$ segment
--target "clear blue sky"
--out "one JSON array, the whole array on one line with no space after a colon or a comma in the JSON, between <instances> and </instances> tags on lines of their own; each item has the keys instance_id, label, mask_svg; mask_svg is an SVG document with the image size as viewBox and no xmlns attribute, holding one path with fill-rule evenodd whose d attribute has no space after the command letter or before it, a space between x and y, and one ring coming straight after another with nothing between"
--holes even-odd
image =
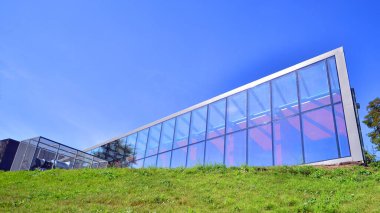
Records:
<instances>
[{"instance_id":1,"label":"clear blue sky","mask_svg":"<svg viewBox=\"0 0 380 213\"><path fill-rule=\"evenodd\" d=\"M365 106L372 99L380 95L380 11L380 4L375 1L220 1L77 1L12 1L0 2L0 138L24 139L41 135L77 148L84 148L122 134L140 126L310 58L338 47L344 46L351 85L356 89L358 100L362 104L361 117L365 115ZM363 128L365 134L369 129Z\"/></svg>"}]
</instances>

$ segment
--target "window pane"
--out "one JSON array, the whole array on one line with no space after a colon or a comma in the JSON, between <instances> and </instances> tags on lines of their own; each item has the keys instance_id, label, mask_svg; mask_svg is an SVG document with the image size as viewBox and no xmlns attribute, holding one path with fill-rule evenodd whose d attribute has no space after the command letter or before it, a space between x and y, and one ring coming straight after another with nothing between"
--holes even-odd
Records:
<instances>
[{"instance_id":1,"label":"window pane","mask_svg":"<svg viewBox=\"0 0 380 213\"><path fill-rule=\"evenodd\" d=\"M136 145L136 159L139 159L144 157L145 156L146 142L147 144L148 134L149 129L145 129L139 132L138 131L138 135Z\"/></svg>"},{"instance_id":2,"label":"window pane","mask_svg":"<svg viewBox=\"0 0 380 213\"><path fill-rule=\"evenodd\" d=\"M333 107L329 106L324 108L307 112L302 115L303 127L304 146L305 158L305 163L309 163L338 158L338 153L336 137L334 124L332 112L332 108Z\"/></svg>"},{"instance_id":3,"label":"window pane","mask_svg":"<svg viewBox=\"0 0 380 213\"><path fill-rule=\"evenodd\" d=\"M149 134L148 143L147 147L146 156L150 156L156 154L157 154L159 144L161 128L161 124L157 124L157 125L150 127Z\"/></svg>"},{"instance_id":4,"label":"window pane","mask_svg":"<svg viewBox=\"0 0 380 213\"><path fill-rule=\"evenodd\" d=\"M274 141L275 165L295 165L303 163L301 138L299 116L295 116L288 118L284 119L274 122Z\"/></svg>"},{"instance_id":5,"label":"window pane","mask_svg":"<svg viewBox=\"0 0 380 213\"><path fill-rule=\"evenodd\" d=\"M166 152L158 155L157 163L157 167L169 168L170 166L170 162L171 152Z\"/></svg>"},{"instance_id":6,"label":"window pane","mask_svg":"<svg viewBox=\"0 0 380 213\"><path fill-rule=\"evenodd\" d=\"M205 163L206 165L219 164L223 164L224 152L224 136L221 137L212 139L207 141L206 146L206 150Z\"/></svg>"},{"instance_id":7,"label":"window pane","mask_svg":"<svg viewBox=\"0 0 380 213\"><path fill-rule=\"evenodd\" d=\"M144 159L142 159L137 161L136 162L136 163L131 166L134 168L142 168L143 167L143 163Z\"/></svg>"},{"instance_id":8,"label":"window pane","mask_svg":"<svg viewBox=\"0 0 380 213\"><path fill-rule=\"evenodd\" d=\"M248 130L248 165L251 166L272 166L273 164L272 149L272 137L271 124L266 124L268 125L259 126Z\"/></svg>"},{"instance_id":9,"label":"window pane","mask_svg":"<svg viewBox=\"0 0 380 213\"><path fill-rule=\"evenodd\" d=\"M335 57L330 57L332 58L327 59L327 61L329 72L330 81L332 94L334 104L335 103L341 101L341 96L339 83L337 70L336 66Z\"/></svg>"},{"instance_id":10,"label":"window pane","mask_svg":"<svg viewBox=\"0 0 380 213\"><path fill-rule=\"evenodd\" d=\"M246 124L247 104L247 96L246 91L236 94L231 96L227 98L227 132L232 132L246 128Z\"/></svg>"},{"instance_id":11,"label":"window pane","mask_svg":"<svg viewBox=\"0 0 380 213\"><path fill-rule=\"evenodd\" d=\"M190 143L194 143L205 140L206 123L207 113L207 106L200 108L193 111L192 110L191 121L190 139Z\"/></svg>"},{"instance_id":12,"label":"window pane","mask_svg":"<svg viewBox=\"0 0 380 213\"><path fill-rule=\"evenodd\" d=\"M201 143L194 144L190 146L189 147L189 152L188 156L187 167L192 167L198 165L203 165L204 157L204 150L205 142L199 142Z\"/></svg>"},{"instance_id":13,"label":"window pane","mask_svg":"<svg viewBox=\"0 0 380 213\"><path fill-rule=\"evenodd\" d=\"M171 168L181 167L185 167L186 165L186 159L187 147L183 147L172 151L172 157Z\"/></svg>"},{"instance_id":14,"label":"window pane","mask_svg":"<svg viewBox=\"0 0 380 213\"><path fill-rule=\"evenodd\" d=\"M190 121L190 113L186 113L186 114L181 115L176 118L175 138L174 143L174 148L185 146L188 144L189 129Z\"/></svg>"},{"instance_id":15,"label":"window pane","mask_svg":"<svg viewBox=\"0 0 380 213\"><path fill-rule=\"evenodd\" d=\"M327 74L326 66L325 65L325 60L320 62L316 63L301 69L298 72L298 77L300 94L301 106L301 110L304 111L320 107L325 105L330 104L330 95Z\"/></svg>"},{"instance_id":16,"label":"window pane","mask_svg":"<svg viewBox=\"0 0 380 213\"><path fill-rule=\"evenodd\" d=\"M162 126L162 133L160 141L161 141L160 144L159 148L160 152L164 152L172 149L172 145L174 136L174 133L175 119L170 119L172 120L165 121Z\"/></svg>"},{"instance_id":17,"label":"window pane","mask_svg":"<svg viewBox=\"0 0 380 213\"><path fill-rule=\"evenodd\" d=\"M248 107L249 113L249 126L255 126L261 124L266 123L271 121L271 117L270 96L270 84L268 83L264 83L248 90L248 97L249 103Z\"/></svg>"},{"instance_id":18,"label":"window pane","mask_svg":"<svg viewBox=\"0 0 380 213\"><path fill-rule=\"evenodd\" d=\"M207 138L211 138L223 135L225 132L225 114L226 100L224 99L219 101L218 101L209 105L208 126Z\"/></svg>"},{"instance_id":19,"label":"window pane","mask_svg":"<svg viewBox=\"0 0 380 213\"><path fill-rule=\"evenodd\" d=\"M272 107L274 119L277 119L290 116L298 113L299 112L297 92L296 76L294 72L289 74L288 74L273 80L272 83L272 98L273 103Z\"/></svg>"},{"instance_id":20,"label":"window pane","mask_svg":"<svg viewBox=\"0 0 380 213\"><path fill-rule=\"evenodd\" d=\"M156 163L157 155L153 156L150 157L146 158L145 159L144 164L144 168L155 167L156 167Z\"/></svg>"},{"instance_id":21,"label":"window pane","mask_svg":"<svg viewBox=\"0 0 380 213\"><path fill-rule=\"evenodd\" d=\"M137 133L135 133L133 134L128 136L127 139L127 146L131 147L133 151L134 151L136 143L137 137Z\"/></svg>"},{"instance_id":22,"label":"window pane","mask_svg":"<svg viewBox=\"0 0 380 213\"><path fill-rule=\"evenodd\" d=\"M341 157L346 157L351 156L350 151L349 144L346 127L344 113L343 109L342 104L338 104L334 106L335 114L335 118L337 127L338 137L341 155Z\"/></svg>"},{"instance_id":23,"label":"window pane","mask_svg":"<svg viewBox=\"0 0 380 213\"><path fill-rule=\"evenodd\" d=\"M226 151L225 155L226 159L225 162L226 166L238 166L245 165L246 163L246 150L247 152L246 145L246 130L242 130L244 131L240 131L227 135L226 138Z\"/></svg>"}]
</instances>

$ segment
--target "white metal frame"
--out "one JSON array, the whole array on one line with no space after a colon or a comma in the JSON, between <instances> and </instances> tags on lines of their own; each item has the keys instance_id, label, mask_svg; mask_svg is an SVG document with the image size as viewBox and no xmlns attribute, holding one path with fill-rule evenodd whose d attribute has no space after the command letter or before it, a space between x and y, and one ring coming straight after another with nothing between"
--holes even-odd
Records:
<instances>
[{"instance_id":1,"label":"white metal frame","mask_svg":"<svg viewBox=\"0 0 380 213\"><path fill-rule=\"evenodd\" d=\"M227 92L205 101L187 108L178 112L165 117L133 130L118 137L112 138L104 142L88 148L84 150L85 152L137 132L178 116L222 99L253 87L284 75L330 57L335 56L341 92L342 97L342 101L348 135L351 156L337 159L311 163L311 165L332 164L354 161L363 161L362 149L360 141L358 127L355 115L353 99L352 100L351 88L349 82L347 70L344 55L343 46L305 61L267 76Z\"/></svg>"}]
</instances>

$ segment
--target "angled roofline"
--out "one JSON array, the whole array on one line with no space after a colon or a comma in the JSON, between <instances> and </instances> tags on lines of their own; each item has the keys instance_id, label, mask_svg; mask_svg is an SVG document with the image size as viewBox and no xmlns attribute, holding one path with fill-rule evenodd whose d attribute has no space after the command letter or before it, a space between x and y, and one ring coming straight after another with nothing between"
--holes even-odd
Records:
<instances>
[{"instance_id":1,"label":"angled roofline","mask_svg":"<svg viewBox=\"0 0 380 213\"><path fill-rule=\"evenodd\" d=\"M253 87L271 80L294 71L312 64L327 58L337 55L343 55L343 47L340 47L322 54L294 65L269 75L237 88L207 100L195 105L189 107L165 117L142 126L117 137L112 138L108 140L90 147L83 150L85 152L101 146L108 143L135 133L160 123L191 111L222 99Z\"/></svg>"}]
</instances>

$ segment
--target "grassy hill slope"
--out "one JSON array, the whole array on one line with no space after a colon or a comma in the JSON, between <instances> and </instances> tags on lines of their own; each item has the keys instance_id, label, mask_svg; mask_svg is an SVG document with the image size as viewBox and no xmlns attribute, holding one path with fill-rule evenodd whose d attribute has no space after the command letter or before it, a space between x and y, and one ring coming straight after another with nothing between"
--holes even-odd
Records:
<instances>
[{"instance_id":1,"label":"grassy hill slope","mask_svg":"<svg viewBox=\"0 0 380 213\"><path fill-rule=\"evenodd\" d=\"M39 212L43 211L64 212L144 212L148 211L167 212L206 212L210 211L225 212L260 212L265 211L298 212L380 212L380 167L372 167L366 168L357 166L348 168L326 169L305 166L299 167L286 167L256 168L250 167L228 168L221 166L213 167L200 167L188 169L98 169L34 171L6 172L0 172L0 212Z\"/></svg>"}]
</instances>

